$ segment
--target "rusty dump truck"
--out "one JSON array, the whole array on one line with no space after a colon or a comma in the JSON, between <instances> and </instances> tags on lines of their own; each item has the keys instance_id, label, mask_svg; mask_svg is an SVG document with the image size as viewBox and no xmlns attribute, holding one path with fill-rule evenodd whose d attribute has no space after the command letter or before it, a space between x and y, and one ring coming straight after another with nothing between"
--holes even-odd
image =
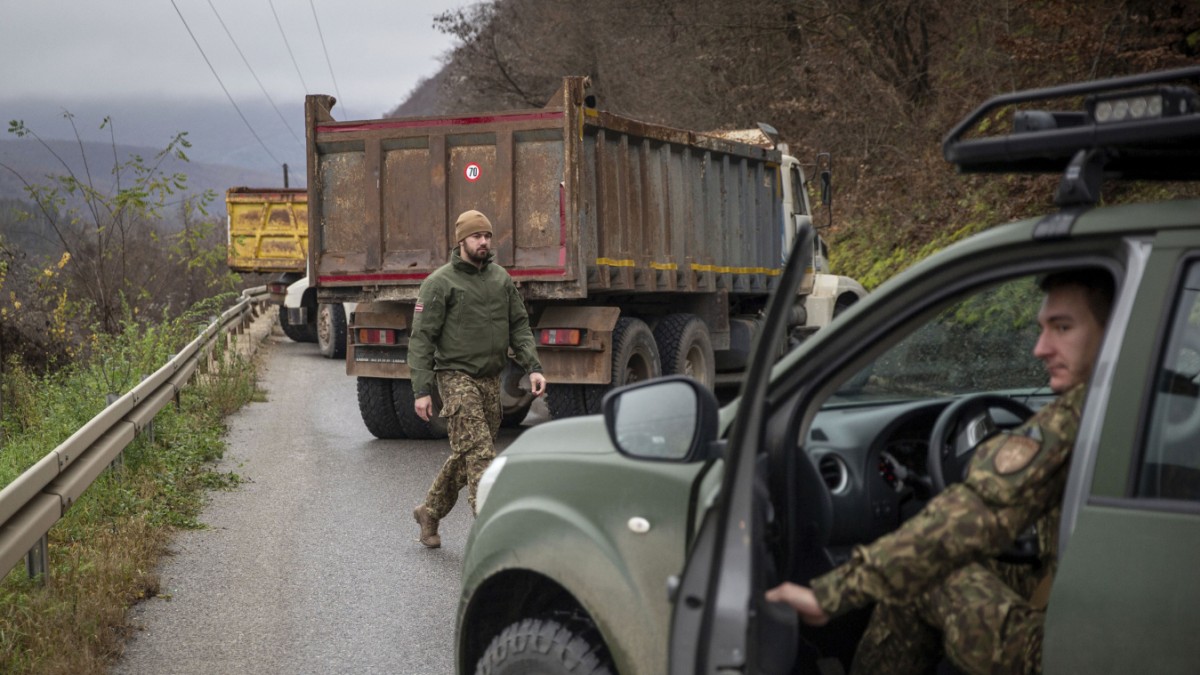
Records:
<instances>
[{"instance_id":1,"label":"rusty dump truck","mask_svg":"<svg viewBox=\"0 0 1200 675\"><path fill-rule=\"evenodd\" d=\"M316 342L320 353L329 358L342 358L345 354L347 307L340 303L318 304L315 288L309 285L306 274L308 255L308 224L307 191L303 188L268 188L234 187L226 191L227 232L227 260L229 268L234 272L277 274L267 285L271 302L279 307L279 319L282 330L291 339L298 342Z\"/></svg>"},{"instance_id":2,"label":"rusty dump truck","mask_svg":"<svg viewBox=\"0 0 1200 675\"><path fill-rule=\"evenodd\" d=\"M447 261L454 246L452 225L460 212L477 208L493 221L495 260L512 275L526 301L548 386L546 404L554 417L598 412L602 394L620 384L670 373L686 373L712 387L737 378L745 363L760 314L784 264L784 257L799 222L810 218L801 166L761 132L757 144L648 124L596 109L587 78L569 77L544 108L490 113L335 122L330 113L335 99L322 94L306 97L310 274L321 302L359 302L350 319L346 372L357 377L360 411L369 430L378 437L436 438L445 432L437 418L428 424L415 415L407 359L407 333L421 280ZM817 242L808 278L791 315L796 338L827 323L836 311L863 296L863 288L851 279L829 274L825 245ZM505 425L519 424L532 402L519 368L510 363L501 384Z\"/></svg>"}]
</instances>

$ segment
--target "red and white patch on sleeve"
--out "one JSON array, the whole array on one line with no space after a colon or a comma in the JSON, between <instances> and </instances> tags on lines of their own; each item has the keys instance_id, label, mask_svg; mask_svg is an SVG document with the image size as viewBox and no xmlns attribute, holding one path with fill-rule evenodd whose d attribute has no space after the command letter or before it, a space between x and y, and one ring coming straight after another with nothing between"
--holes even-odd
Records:
<instances>
[{"instance_id":1,"label":"red and white patch on sleeve","mask_svg":"<svg viewBox=\"0 0 1200 675\"><path fill-rule=\"evenodd\" d=\"M418 313L423 311L423 303L419 302L417 302L414 308L414 312L418 312Z\"/></svg>"}]
</instances>

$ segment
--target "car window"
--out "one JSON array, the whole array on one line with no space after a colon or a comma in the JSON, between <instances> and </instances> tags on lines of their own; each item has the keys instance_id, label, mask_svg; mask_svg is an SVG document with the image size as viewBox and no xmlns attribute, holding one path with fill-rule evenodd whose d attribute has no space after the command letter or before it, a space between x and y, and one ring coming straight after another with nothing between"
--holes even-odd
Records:
<instances>
[{"instance_id":1,"label":"car window","mask_svg":"<svg viewBox=\"0 0 1200 675\"><path fill-rule=\"evenodd\" d=\"M1142 498L1200 500L1200 262L1193 262L1185 274L1173 313L1171 326L1157 371L1155 388L1147 421L1146 440L1142 460L1137 496Z\"/></svg>"},{"instance_id":2,"label":"car window","mask_svg":"<svg viewBox=\"0 0 1200 675\"><path fill-rule=\"evenodd\" d=\"M1007 281L974 293L948 307L880 356L839 388L826 405L873 401L933 398L989 391L1025 390L1031 393L1047 384L1044 367L1031 353L1038 335L1037 313L1042 299L1035 276L1030 275Z\"/></svg>"}]
</instances>

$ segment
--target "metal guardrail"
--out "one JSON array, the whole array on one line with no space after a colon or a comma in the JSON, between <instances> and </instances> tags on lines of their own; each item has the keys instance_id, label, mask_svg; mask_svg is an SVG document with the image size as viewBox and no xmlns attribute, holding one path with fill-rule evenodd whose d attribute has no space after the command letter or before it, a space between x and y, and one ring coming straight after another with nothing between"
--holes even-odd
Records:
<instances>
[{"instance_id":1,"label":"metal guardrail","mask_svg":"<svg viewBox=\"0 0 1200 675\"><path fill-rule=\"evenodd\" d=\"M131 390L118 398L56 448L0 491L0 571L5 575L25 557L30 575L47 574L46 534L82 494L169 402L174 400L195 371L202 357L210 353L220 335L243 327L267 296L266 286L244 290L238 303L224 312L166 364Z\"/></svg>"}]
</instances>

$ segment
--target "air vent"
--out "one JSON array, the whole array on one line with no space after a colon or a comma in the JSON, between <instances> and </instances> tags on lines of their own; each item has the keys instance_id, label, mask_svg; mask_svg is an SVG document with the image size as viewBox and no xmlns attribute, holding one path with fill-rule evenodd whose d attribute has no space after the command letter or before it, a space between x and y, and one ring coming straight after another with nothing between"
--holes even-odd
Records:
<instances>
[{"instance_id":1,"label":"air vent","mask_svg":"<svg viewBox=\"0 0 1200 675\"><path fill-rule=\"evenodd\" d=\"M840 494L846 491L849 481L848 470L843 460L836 455L829 454L820 458L818 466L821 476L831 493Z\"/></svg>"}]
</instances>

